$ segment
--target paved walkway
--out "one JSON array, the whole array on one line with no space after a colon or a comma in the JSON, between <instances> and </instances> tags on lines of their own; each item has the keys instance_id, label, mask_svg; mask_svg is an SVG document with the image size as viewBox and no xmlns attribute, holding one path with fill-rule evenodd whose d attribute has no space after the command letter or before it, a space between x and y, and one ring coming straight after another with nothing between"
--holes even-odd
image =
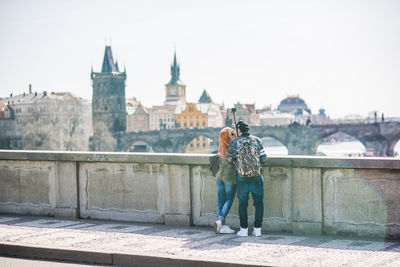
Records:
<instances>
[{"instance_id":1,"label":"paved walkway","mask_svg":"<svg viewBox=\"0 0 400 267\"><path fill-rule=\"evenodd\" d=\"M129 223L96 220L72 219L64 219L45 217L34 217L16 216L0 214L0 255L16 255L20 257L33 257L112 265L153 266L236 266L247 266L251 265L270 266L400 266L400 240L391 241L331 236L304 236L288 234L264 232L262 238L250 237L238 237L234 235L216 235L211 228L201 227L174 227L157 224Z\"/></svg>"}]
</instances>

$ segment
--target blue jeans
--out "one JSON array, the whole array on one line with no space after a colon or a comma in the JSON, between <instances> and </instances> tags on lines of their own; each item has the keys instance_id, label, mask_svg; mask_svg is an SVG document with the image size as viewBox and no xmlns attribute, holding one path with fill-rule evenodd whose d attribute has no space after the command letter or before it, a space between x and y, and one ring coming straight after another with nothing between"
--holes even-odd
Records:
<instances>
[{"instance_id":1,"label":"blue jeans","mask_svg":"<svg viewBox=\"0 0 400 267\"><path fill-rule=\"evenodd\" d=\"M237 178L237 193L239 201L239 212L240 224L241 228L248 228L248 216L247 211L249 196L249 192L251 192L253 198L255 209L255 218L254 227L259 228L263 225L262 224L264 209L263 199L264 197L263 180L263 176L258 176L250 178L245 178L238 175Z\"/></svg>"},{"instance_id":2,"label":"blue jeans","mask_svg":"<svg viewBox=\"0 0 400 267\"><path fill-rule=\"evenodd\" d=\"M236 190L236 185L218 178L216 178L217 190L218 196L217 209L217 213L218 219L224 221L226 217L228 214L233 202L235 196Z\"/></svg>"}]
</instances>

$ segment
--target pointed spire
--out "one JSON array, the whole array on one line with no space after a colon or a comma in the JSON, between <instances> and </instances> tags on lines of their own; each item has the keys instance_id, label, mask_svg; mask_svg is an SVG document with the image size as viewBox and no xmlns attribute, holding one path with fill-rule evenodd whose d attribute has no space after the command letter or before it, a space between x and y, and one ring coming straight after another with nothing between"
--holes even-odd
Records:
<instances>
[{"instance_id":1,"label":"pointed spire","mask_svg":"<svg viewBox=\"0 0 400 267\"><path fill-rule=\"evenodd\" d=\"M114 62L112 53L111 46L106 46L105 51L102 68L102 71L100 72L116 72L118 71Z\"/></svg>"},{"instance_id":2,"label":"pointed spire","mask_svg":"<svg viewBox=\"0 0 400 267\"><path fill-rule=\"evenodd\" d=\"M115 63L116 71L119 72L119 69L117 59Z\"/></svg>"},{"instance_id":3,"label":"pointed spire","mask_svg":"<svg viewBox=\"0 0 400 267\"><path fill-rule=\"evenodd\" d=\"M206 90L205 88L199 100L199 103L212 103L212 100L210 96Z\"/></svg>"},{"instance_id":4,"label":"pointed spire","mask_svg":"<svg viewBox=\"0 0 400 267\"><path fill-rule=\"evenodd\" d=\"M173 66L176 67L177 65L176 53L176 49L174 52L174 59Z\"/></svg>"},{"instance_id":5,"label":"pointed spire","mask_svg":"<svg viewBox=\"0 0 400 267\"><path fill-rule=\"evenodd\" d=\"M174 57L173 64L171 66L171 79L168 85L175 85L179 83L181 83L180 80L180 65L178 65L176 55L176 49L174 52Z\"/></svg>"}]
</instances>

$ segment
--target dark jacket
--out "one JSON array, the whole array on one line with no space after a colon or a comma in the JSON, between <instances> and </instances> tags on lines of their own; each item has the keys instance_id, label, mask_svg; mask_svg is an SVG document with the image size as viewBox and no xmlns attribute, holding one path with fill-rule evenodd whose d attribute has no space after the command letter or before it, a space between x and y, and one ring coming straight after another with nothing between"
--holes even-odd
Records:
<instances>
[{"instance_id":1,"label":"dark jacket","mask_svg":"<svg viewBox=\"0 0 400 267\"><path fill-rule=\"evenodd\" d=\"M214 176L223 180L229 182L233 184L236 184L236 178L237 174L233 164L228 162L227 160L223 158L218 154L210 158L211 168L212 172Z\"/></svg>"}]
</instances>

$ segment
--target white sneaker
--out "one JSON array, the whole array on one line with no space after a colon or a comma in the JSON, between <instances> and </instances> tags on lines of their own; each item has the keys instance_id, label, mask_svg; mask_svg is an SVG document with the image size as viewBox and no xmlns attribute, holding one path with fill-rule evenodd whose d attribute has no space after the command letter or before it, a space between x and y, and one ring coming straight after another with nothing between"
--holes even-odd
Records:
<instances>
[{"instance_id":1,"label":"white sneaker","mask_svg":"<svg viewBox=\"0 0 400 267\"><path fill-rule=\"evenodd\" d=\"M232 234L236 232L228 226L230 225L222 225L221 229L220 229L219 233L224 234Z\"/></svg>"},{"instance_id":2,"label":"white sneaker","mask_svg":"<svg viewBox=\"0 0 400 267\"><path fill-rule=\"evenodd\" d=\"M241 229L237 232L237 236L245 237L248 236L248 228L239 228Z\"/></svg>"},{"instance_id":3,"label":"white sneaker","mask_svg":"<svg viewBox=\"0 0 400 267\"><path fill-rule=\"evenodd\" d=\"M214 231L216 234L219 233L222 225L222 221L221 220L217 220L216 222L215 220L214 227Z\"/></svg>"},{"instance_id":4,"label":"white sneaker","mask_svg":"<svg viewBox=\"0 0 400 267\"><path fill-rule=\"evenodd\" d=\"M254 228L252 234L253 236L260 237L262 236L261 231L261 227L259 228Z\"/></svg>"}]
</instances>

